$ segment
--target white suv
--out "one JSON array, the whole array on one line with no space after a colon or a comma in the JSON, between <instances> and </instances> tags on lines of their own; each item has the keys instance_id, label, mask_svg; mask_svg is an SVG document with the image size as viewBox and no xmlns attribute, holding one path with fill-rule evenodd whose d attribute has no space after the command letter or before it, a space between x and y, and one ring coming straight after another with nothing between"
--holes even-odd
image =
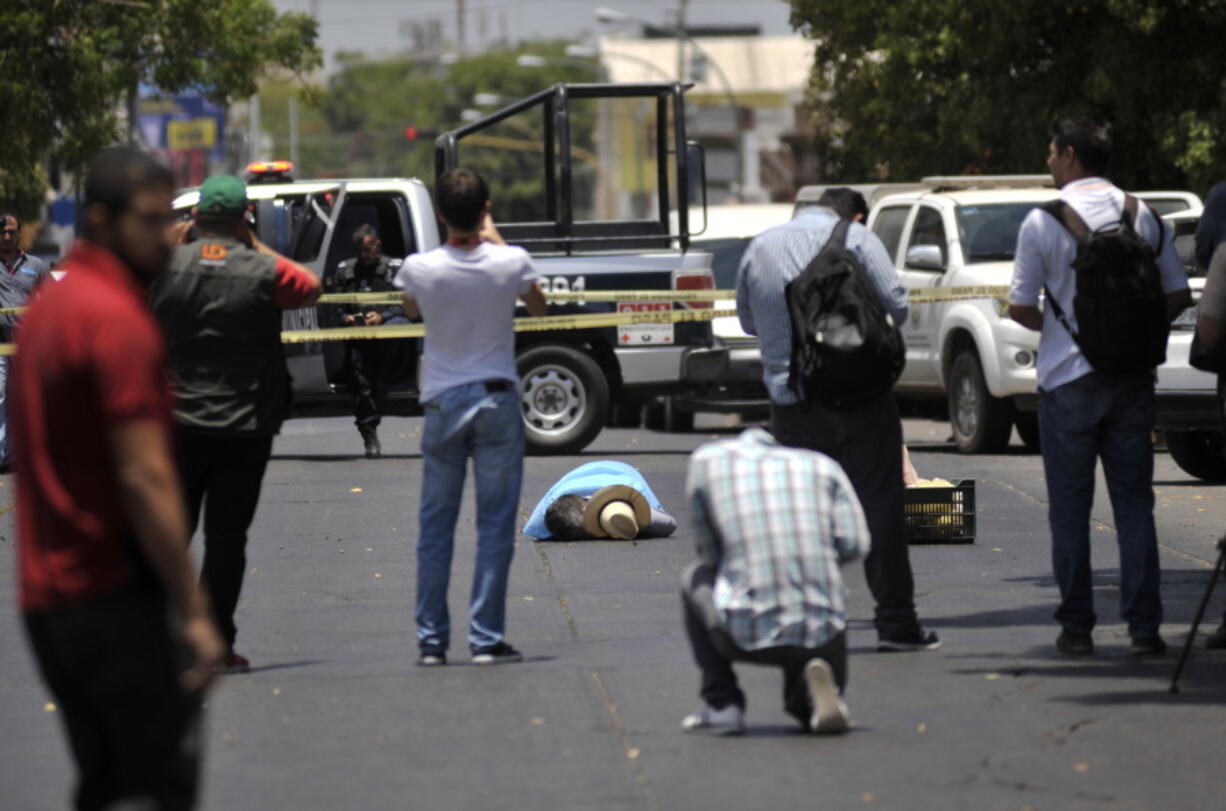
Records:
<instances>
[{"instance_id":1,"label":"white suv","mask_svg":"<svg viewBox=\"0 0 1226 811\"><path fill-rule=\"evenodd\" d=\"M908 359L895 391L904 398L943 398L947 401L955 442L961 451L971 453L999 452L1007 445L1014 423L1026 444L1037 445L1037 422L1035 418L1036 360L1039 335L1009 319L1007 297L912 304L910 316L903 329ZM1018 228L1031 209L1059 196L1045 176L983 177L971 178L925 178L926 189L883 197L871 210L867 226L879 236L895 262L906 288L997 286L1010 284Z\"/></svg>"},{"instance_id":2,"label":"white suv","mask_svg":"<svg viewBox=\"0 0 1226 811\"><path fill-rule=\"evenodd\" d=\"M993 453L1006 448L1014 425L1027 447L1038 446L1036 369L1039 334L1009 319L1007 296L912 304L910 317L904 328L908 362L895 389L902 398L946 400L955 443L963 453ZM1059 196L1048 175L936 177L924 178L925 189L879 199L870 212L868 226L882 239L908 289L1010 285L1018 230L1029 210ZM1187 192L1139 193L1141 199L1196 211L1200 200ZM1159 374L1172 375L1166 365Z\"/></svg>"},{"instance_id":3,"label":"white suv","mask_svg":"<svg viewBox=\"0 0 1226 811\"><path fill-rule=\"evenodd\" d=\"M1167 446L1172 458L1185 472L1202 479L1226 482L1226 443L1223 438L1221 404L1218 397L1216 376L1193 368L1187 363L1198 311L1195 305L1186 310L1174 321L1168 343L1166 363L1158 369L1156 392L1158 407L1158 427L1164 431ZM1206 275L1196 264L1194 256L1194 237L1200 214L1200 205L1164 217L1174 230L1176 250L1188 273L1194 300L1199 301Z\"/></svg>"}]
</instances>

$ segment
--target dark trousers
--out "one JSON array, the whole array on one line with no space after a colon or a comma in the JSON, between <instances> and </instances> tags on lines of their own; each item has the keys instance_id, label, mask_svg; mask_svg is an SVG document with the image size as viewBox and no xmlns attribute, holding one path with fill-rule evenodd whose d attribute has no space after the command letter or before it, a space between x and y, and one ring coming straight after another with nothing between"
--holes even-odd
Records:
<instances>
[{"instance_id":1,"label":"dark trousers","mask_svg":"<svg viewBox=\"0 0 1226 811\"><path fill-rule=\"evenodd\" d=\"M719 623L712 592L716 573L713 566L694 563L683 573L682 592L683 618L692 653L701 673L701 698L709 705L717 709L733 704L745 709L746 697L740 688L732 666L734 660L783 668L783 704L785 711L807 726L814 711L803 673L805 664L816 657L829 662L841 693L847 680L847 656L845 634L841 633L825 645L815 648L796 646L780 646L750 651L740 649Z\"/></svg>"},{"instance_id":2,"label":"dark trousers","mask_svg":"<svg viewBox=\"0 0 1226 811\"><path fill-rule=\"evenodd\" d=\"M381 423L380 402L382 395L382 383L379 372L380 349L376 340L349 342L347 346L347 361L355 422L359 428L366 427L375 428Z\"/></svg>"},{"instance_id":3,"label":"dark trousers","mask_svg":"<svg viewBox=\"0 0 1226 811\"><path fill-rule=\"evenodd\" d=\"M202 568L202 582L208 594L220 631L232 650L236 636L234 614L240 595L246 564L247 532L256 511L263 477L271 451L273 436L240 436L183 432L181 472L193 534L203 512L204 554Z\"/></svg>"},{"instance_id":4,"label":"dark trousers","mask_svg":"<svg viewBox=\"0 0 1226 811\"><path fill-rule=\"evenodd\" d=\"M185 694L178 680L186 661L170 627L164 601L154 593L129 587L118 593L65 609L29 613L24 617L27 633L43 676L57 702L78 771L75 805L78 809L102 809L127 800L133 808L188 809L195 805L201 749L201 696Z\"/></svg>"},{"instance_id":5,"label":"dark trousers","mask_svg":"<svg viewBox=\"0 0 1226 811\"><path fill-rule=\"evenodd\" d=\"M1101 459L1116 526L1120 558L1120 612L1132 636L1156 635L1164 614L1160 594L1160 571L1154 517L1152 428L1156 417L1153 381L1151 374L1111 375L1096 372L1040 394L1039 409L1041 445L1048 492L1054 575L1060 589L1061 603L1054 616L1066 630L1088 634L1097 622L1093 604L1093 575L1090 552L1090 517L1095 488L1097 460Z\"/></svg>"},{"instance_id":6,"label":"dark trousers","mask_svg":"<svg viewBox=\"0 0 1226 811\"><path fill-rule=\"evenodd\" d=\"M387 354L394 348L385 341L375 340L346 342L348 369L355 423L360 428L366 427L375 428L381 423L381 401L384 396ZM390 326L410 323L405 317L397 316L385 320L384 325Z\"/></svg>"},{"instance_id":7,"label":"dark trousers","mask_svg":"<svg viewBox=\"0 0 1226 811\"><path fill-rule=\"evenodd\" d=\"M917 632L918 622L914 605L914 584L905 532L904 499L901 458L902 435L899 414L892 394L886 394L851 410L831 410L819 404L770 405L770 431L783 445L817 450L839 462L849 479L864 510L871 536L871 549L864 562L867 583L876 603L874 622L880 638L901 638Z\"/></svg>"}]
</instances>

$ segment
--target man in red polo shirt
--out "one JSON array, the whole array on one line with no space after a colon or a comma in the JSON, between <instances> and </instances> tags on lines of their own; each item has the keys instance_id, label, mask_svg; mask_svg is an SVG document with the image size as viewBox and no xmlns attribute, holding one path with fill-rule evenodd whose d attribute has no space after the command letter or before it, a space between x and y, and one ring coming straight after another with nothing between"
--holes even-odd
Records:
<instances>
[{"instance_id":1,"label":"man in red polo shirt","mask_svg":"<svg viewBox=\"0 0 1226 811\"><path fill-rule=\"evenodd\" d=\"M162 234L171 221L172 175L149 155L131 147L102 152L86 174L84 209L85 234L65 261L66 277L35 300L18 331L10 416L17 453L21 609L40 670L58 703L79 772L75 801L80 810L125 806L176 809L194 806L199 765L201 695L225 651L187 555L188 524L171 450L172 415L163 339L145 304L146 283L163 269L170 251Z\"/></svg>"}]
</instances>

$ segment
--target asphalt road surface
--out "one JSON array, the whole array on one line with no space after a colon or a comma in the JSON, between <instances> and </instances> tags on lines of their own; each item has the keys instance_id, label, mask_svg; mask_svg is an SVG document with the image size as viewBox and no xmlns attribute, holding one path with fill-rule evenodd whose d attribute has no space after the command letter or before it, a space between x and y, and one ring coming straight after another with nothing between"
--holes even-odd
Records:
<instances>
[{"instance_id":1,"label":"asphalt road surface","mask_svg":"<svg viewBox=\"0 0 1226 811\"><path fill-rule=\"evenodd\" d=\"M1135 662L1118 615L1118 562L1109 503L1101 490L1094 509L1098 655L1081 661L1058 656L1041 460L1016 446L1004 455L965 458L945 443L947 424L907 420L907 437L920 475L977 479L978 532L975 544L912 547L920 613L945 642L935 653L877 654L861 567L846 570L851 597L850 734L832 739L804 736L781 710L779 672L749 665L738 668L749 699L747 737L726 739L682 734L678 721L697 706L697 679L678 618L677 573L691 557L692 531L682 498L688 451L729 429L707 427L686 435L608 429L582 457L529 458L521 505L523 518L558 476L583 461L616 457L638 466L680 522L673 539L637 542L539 543L520 537L510 586L508 639L528 656L524 664L490 668L470 667L463 635L474 535L471 493L461 514L451 597L455 634L448 668L417 669L410 600L420 478L419 419L390 419L383 426L385 459L366 462L353 426L343 419L293 420L276 443L249 549L249 569L239 615L239 650L254 661L252 674L225 677L209 699L204 809L756 809L762 808L1191 809L1224 807L1222 731L1226 726L1226 653L1196 649L1179 696L1166 691L1176 652L1209 576L1215 539L1226 529L1226 491L1188 479L1163 453L1157 458L1157 509L1171 657ZM66 806L72 771L57 715L33 667L14 608L14 514L10 509L0 519L0 807L49 810ZM1221 617L1226 587L1220 586L1210 609L1210 628ZM0 483L0 506L12 502L13 479Z\"/></svg>"}]
</instances>

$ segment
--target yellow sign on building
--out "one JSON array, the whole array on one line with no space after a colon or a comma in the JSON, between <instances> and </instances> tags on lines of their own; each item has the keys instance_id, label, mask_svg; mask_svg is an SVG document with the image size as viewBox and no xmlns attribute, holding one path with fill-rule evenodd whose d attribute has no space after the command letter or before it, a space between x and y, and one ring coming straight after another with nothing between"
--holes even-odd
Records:
<instances>
[{"instance_id":1,"label":"yellow sign on building","mask_svg":"<svg viewBox=\"0 0 1226 811\"><path fill-rule=\"evenodd\" d=\"M167 122L167 145L171 150L210 149L217 145L217 123L214 117L201 117L187 120L172 120Z\"/></svg>"}]
</instances>

